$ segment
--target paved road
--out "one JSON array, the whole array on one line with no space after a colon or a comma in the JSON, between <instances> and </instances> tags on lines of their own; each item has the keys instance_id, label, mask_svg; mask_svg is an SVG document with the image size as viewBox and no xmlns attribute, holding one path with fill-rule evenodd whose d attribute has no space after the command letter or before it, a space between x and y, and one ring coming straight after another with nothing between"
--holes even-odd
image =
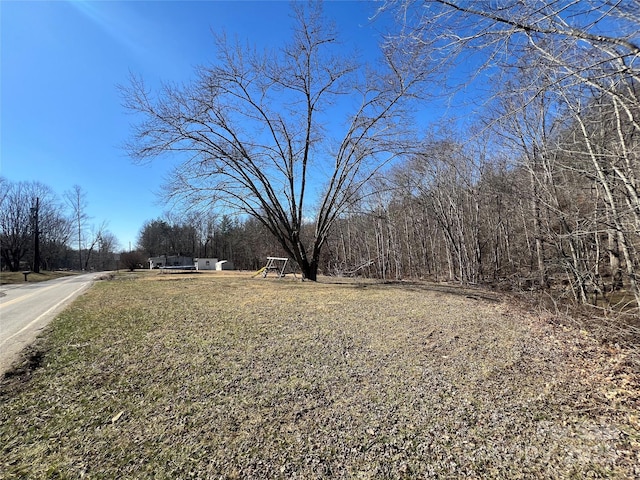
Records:
<instances>
[{"instance_id":1,"label":"paved road","mask_svg":"<svg viewBox=\"0 0 640 480\"><path fill-rule=\"evenodd\" d=\"M4 373L18 357L21 350L33 341L42 330L64 307L89 286L99 274L91 273L61 278L44 282L34 283L27 282L19 284L0 286L0 375Z\"/></svg>"}]
</instances>

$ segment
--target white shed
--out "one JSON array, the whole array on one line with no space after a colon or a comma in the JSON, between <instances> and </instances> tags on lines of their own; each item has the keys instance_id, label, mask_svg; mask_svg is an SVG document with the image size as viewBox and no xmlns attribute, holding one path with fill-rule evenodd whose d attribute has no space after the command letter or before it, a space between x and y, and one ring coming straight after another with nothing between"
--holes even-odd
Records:
<instances>
[{"instance_id":1,"label":"white shed","mask_svg":"<svg viewBox=\"0 0 640 480\"><path fill-rule=\"evenodd\" d=\"M194 263L197 270L217 270L217 263L219 263L217 258L195 258Z\"/></svg>"},{"instance_id":2,"label":"white shed","mask_svg":"<svg viewBox=\"0 0 640 480\"><path fill-rule=\"evenodd\" d=\"M234 267L233 262L227 260L223 260L216 263L216 270L222 271L223 270L234 270Z\"/></svg>"}]
</instances>

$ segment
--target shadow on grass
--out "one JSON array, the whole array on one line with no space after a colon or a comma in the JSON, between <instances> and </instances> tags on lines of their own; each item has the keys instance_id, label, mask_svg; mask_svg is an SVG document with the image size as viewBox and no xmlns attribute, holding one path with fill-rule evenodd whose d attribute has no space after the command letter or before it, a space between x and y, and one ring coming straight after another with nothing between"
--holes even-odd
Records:
<instances>
[{"instance_id":1,"label":"shadow on grass","mask_svg":"<svg viewBox=\"0 0 640 480\"><path fill-rule=\"evenodd\" d=\"M410 291L415 291L436 292L454 295L476 300L482 300L495 303L503 302L501 296L481 289L476 289L466 286L443 284L422 281L388 280L366 280L328 277L327 279L323 279L322 283L340 285L350 285L354 288L365 289L382 289L395 288Z\"/></svg>"}]
</instances>

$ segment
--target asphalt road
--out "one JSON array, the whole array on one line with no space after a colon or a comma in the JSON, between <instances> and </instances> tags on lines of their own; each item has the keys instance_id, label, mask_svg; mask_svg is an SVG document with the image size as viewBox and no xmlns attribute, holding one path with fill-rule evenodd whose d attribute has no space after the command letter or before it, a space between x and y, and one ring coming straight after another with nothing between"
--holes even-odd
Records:
<instances>
[{"instance_id":1,"label":"asphalt road","mask_svg":"<svg viewBox=\"0 0 640 480\"><path fill-rule=\"evenodd\" d=\"M47 324L68 304L90 286L99 274L95 273L89 273L36 283L26 283L0 286L0 375L7 371L13 362L19 358L19 353L32 342Z\"/></svg>"}]
</instances>

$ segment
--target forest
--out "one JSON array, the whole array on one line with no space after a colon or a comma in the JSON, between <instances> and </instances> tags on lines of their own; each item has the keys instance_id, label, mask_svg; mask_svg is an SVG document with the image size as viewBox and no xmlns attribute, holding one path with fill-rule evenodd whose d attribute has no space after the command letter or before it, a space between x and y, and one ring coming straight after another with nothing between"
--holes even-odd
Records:
<instances>
[{"instance_id":1,"label":"forest","mask_svg":"<svg viewBox=\"0 0 640 480\"><path fill-rule=\"evenodd\" d=\"M317 274L398 280L419 279L489 286L506 290L547 292L575 303L629 311L640 304L640 132L639 3L634 1L454 2L439 0L401 0L385 2L376 15L393 21L380 47L382 63L373 71L340 50L319 5L291 7L296 21L290 45L264 54L218 37L219 61L199 70L192 84L151 93L137 76L122 88L124 107L142 120L134 128L127 149L134 161L147 162L166 152L189 158L178 165L164 195L177 209L140 227L137 263L152 255L179 254L232 260L238 269L257 270L269 254L292 257L305 278L315 280ZM88 266L114 247L103 227L89 233L83 214L81 189L67 193L68 221L55 223L60 211L45 206L41 219L53 226L43 229L43 267ZM17 190L37 187L3 182L2 268L20 269L16 259L28 257L34 193L22 205L20 231L12 230L9 207ZM482 92L464 118L450 118L424 125L416 124L409 113L433 100L457 102L470 90ZM360 106L347 116L342 133L321 136L335 129L326 113L343 97ZM474 74L460 78L457 68L470 64ZM321 191L319 198L311 198L311 188ZM256 139L246 132L263 131Z\"/></svg>"},{"instance_id":2,"label":"forest","mask_svg":"<svg viewBox=\"0 0 640 480\"><path fill-rule=\"evenodd\" d=\"M245 268L255 268L266 254L282 253L295 259L305 277L314 280L317 270L325 274L373 277L387 280L426 279L492 286L512 290L543 290L574 302L626 309L640 304L638 272L640 266L639 135L640 97L639 86L638 1L453 2L440 0L402 0L385 2L379 18L393 18L396 29L388 33L381 47L382 63L372 72L333 51L334 32L326 28L320 9L296 7L293 40L279 51L263 55L218 38L219 60L183 89L170 87L150 95L141 79L134 77L125 92L125 107L145 119L133 131L129 153L137 161L149 161L161 154L192 155L175 169L176 182L167 189L167 199L186 206L201 205L242 214L215 235L205 234L196 248L222 248L226 238L240 238L246 247L214 252ZM418 126L408 112L431 101L462 102L473 91L463 118L453 117ZM340 134L329 140L318 136L334 127L324 113L346 95L357 106ZM320 174L324 174L320 199L310 203L308 192ZM266 134L257 139L247 133L249 125ZM318 157L328 158L323 171L314 168ZM265 249L255 248L271 236L275 244ZM470 65L471 74L459 75L460 65Z\"/></svg>"}]
</instances>

